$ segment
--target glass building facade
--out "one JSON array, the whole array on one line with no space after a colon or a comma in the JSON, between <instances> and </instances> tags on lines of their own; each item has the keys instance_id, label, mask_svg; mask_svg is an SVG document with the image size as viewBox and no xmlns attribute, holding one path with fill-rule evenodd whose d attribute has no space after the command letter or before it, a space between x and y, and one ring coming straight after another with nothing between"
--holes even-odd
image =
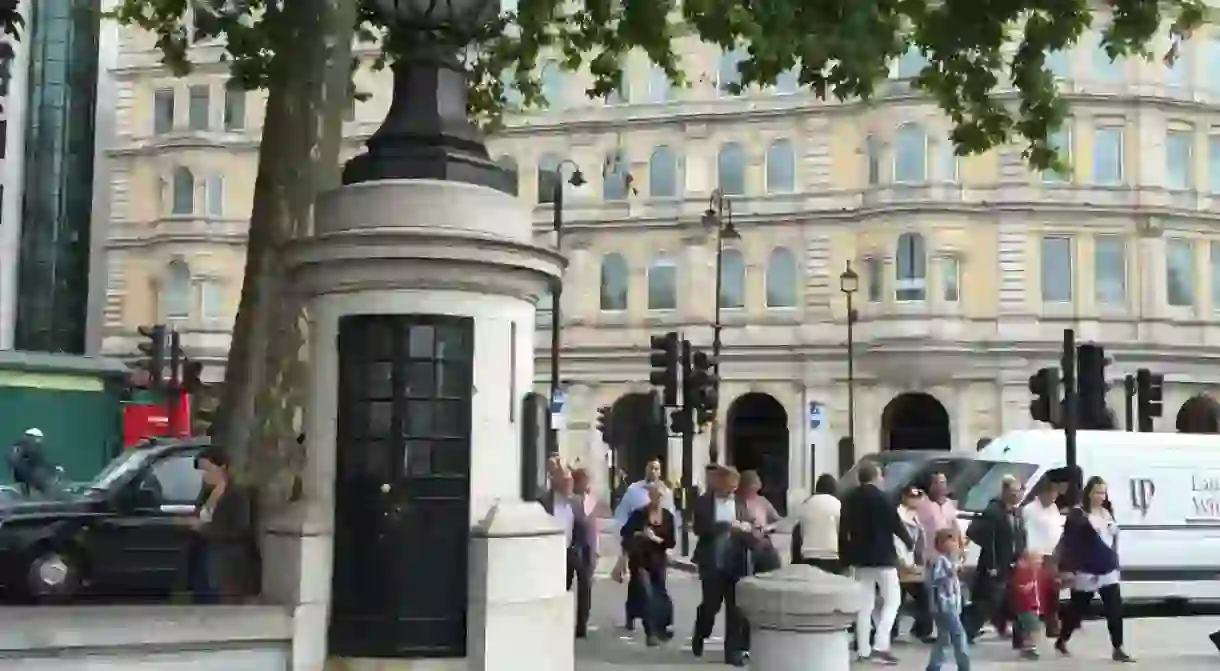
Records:
<instances>
[{"instance_id":1,"label":"glass building facade","mask_svg":"<svg viewBox=\"0 0 1220 671\"><path fill-rule=\"evenodd\" d=\"M95 105L99 61L100 9L98 0L40 0L28 4L26 37L29 51L22 227L19 246L18 292L14 344L17 349L72 353L85 352L89 287L90 237L94 157Z\"/></svg>"}]
</instances>

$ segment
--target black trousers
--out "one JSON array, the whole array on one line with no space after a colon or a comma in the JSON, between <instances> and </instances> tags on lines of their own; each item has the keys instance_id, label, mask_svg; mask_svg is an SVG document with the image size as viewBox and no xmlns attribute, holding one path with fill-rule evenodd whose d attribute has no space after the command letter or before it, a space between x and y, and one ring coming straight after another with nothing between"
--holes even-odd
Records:
<instances>
[{"instance_id":1,"label":"black trousers","mask_svg":"<svg viewBox=\"0 0 1220 671\"><path fill-rule=\"evenodd\" d=\"M1121 649L1124 643L1123 603L1120 584L1112 584L1100 588L1096 593L1101 599L1111 644L1114 649ZM1080 628L1094 596L1093 592L1071 590L1070 601L1062 615L1059 640L1066 643L1075 631Z\"/></svg>"},{"instance_id":2,"label":"black trousers","mask_svg":"<svg viewBox=\"0 0 1220 671\"><path fill-rule=\"evenodd\" d=\"M566 583L567 589L571 591L575 582L576 600L576 635L581 636L586 634L591 606L593 569L589 552L585 548L571 547L568 550Z\"/></svg>"},{"instance_id":3,"label":"black trousers","mask_svg":"<svg viewBox=\"0 0 1220 671\"><path fill-rule=\"evenodd\" d=\"M911 631L912 635L918 638L926 638L933 635L934 629L930 595L925 582L906 582L901 585L902 601L908 605L908 612L914 620ZM899 632L899 623L896 619L891 636L896 637Z\"/></svg>"},{"instance_id":4,"label":"black trousers","mask_svg":"<svg viewBox=\"0 0 1220 671\"><path fill-rule=\"evenodd\" d=\"M991 622L1001 632L1013 618L1009 606L1007 576L979 570L976 574L971 587L970 602L963 611L962 622L967 636L972 639L978 635L985 623ZM1019 627L1011 627L1012 643L1014 649L1021 649L1024 644L1022 634Z\"/></svg>"},{"instance_id":5,"label":"black trousers","mask_svg":"<svg viewBox=\"0 0 1220 671\"><path fill-rule=\"evenodd\" d=\"M802 558L799 562L817 568L828 573L843 575L845 572L840 560L836 559L814 558Z\"/></svg>"},{"instance_id":6,"label":"black trousers","mask_svg":"<svg viewBox=\"0 0 1220 671\"><path fill-rule=\"evenodd\" d=\"M694 636L700 639L707 639L711 634L718 614L723 603L725 611L725 653L727 658L749 650L749 633L748 626L736 602L735 588L738 581L722 574L708 573L700 576L702 597L701 602L697 609Z\"/></svg>"},{"instance_id":7,"label":"black trousers","mask_svg":"<svg viewBox=\"0 0 1220 671\"><path fill-rule=\"evenodd\" d=\"M641 597L641 616L645 633L650 636L663 636L672 623L673 611L672 601L667 589L667 566L663 565L633 569L633 580L638 581Z\"/></svg>"}]
</instances>

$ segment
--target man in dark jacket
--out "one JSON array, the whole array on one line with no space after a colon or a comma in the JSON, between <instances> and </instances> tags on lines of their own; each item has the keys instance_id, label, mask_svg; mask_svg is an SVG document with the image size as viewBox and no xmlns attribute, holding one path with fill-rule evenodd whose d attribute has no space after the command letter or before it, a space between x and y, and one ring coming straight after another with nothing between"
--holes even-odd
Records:
<instances>
[{"instance_id":1,"label":"man in dark jacket","mask_svg":"<svg viewBox=\"0 0 1220 671\"><path fill-rule=\"evenodd\" d=\"M1021 484L1012 476L1004 476L1000 497L992 500L982 514L971 523L966 536L980 547L981 551L971 591L971 602L963 614L962 621L968 636L972 640L977 637L984 623L991 621L1002 634L1010 618L1007 616L1008 586L1012 571L1025 546L1025 530L1019 507L1023 496ZM1013 628L1013 646L1020 649L1021 641L1020 632Z\"/></svg>"},{"instance_id":2,"label":"man in dark jacket","mask_svg":"<svg viewBox=\"0 0 1220 671\"><path fill-rule=\"evenodd\" d=\"M723 603L725 611L725 662L731 666L744 667L748 656L748 626L736 604L735 589L738 581L745 574L746 546L739 538L752 530L744 504L735 497L740 475L732 468L721 466L709 474L709 490L696 500L692 517L694 531L698 538L692 559L698 570L702 591L701 603L698 607L691 650L696 657L702 656L705 640L711 635L717 615Z\"/></svg>"},{"instance_id":3,"label":"man in dark jacket","mask_svg":"<svg viewBox=\"0 0 1220 671\"><path fill-rule=\"evenodd\" d=\"M839 554L843 564L864 589L865 599L856 621L856 651L860 660L874 660L886 665L893 665L898 662L890 650L891 634L901 601L901 588L898 572L898 553L895 538L913 550L914 542L898 514L897 505L880 487L882 479L878 464L864 461L858 468L859 487L847 494L842 503L839 531ZM882 600L880 616L876 624L875 644L869 644L873 613L878 590Z\"/></svg>"}]
</instances>

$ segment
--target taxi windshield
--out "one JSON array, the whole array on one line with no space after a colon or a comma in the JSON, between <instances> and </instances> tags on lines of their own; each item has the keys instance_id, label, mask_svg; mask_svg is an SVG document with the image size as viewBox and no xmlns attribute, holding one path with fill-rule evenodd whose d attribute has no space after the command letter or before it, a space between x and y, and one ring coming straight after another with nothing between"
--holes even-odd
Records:
<instances>
[{"instance_id":1,"label":"taxi windshield","mask_svg":"<svg viewBox=\"0 0 1220 671\"><path fill-rule=\"evenodd\" d=\"M148 460L150 452L145 450L130 450L113 459L102 472L97 475L89 485L89 489L96 490L109 490L118 482L143 466Z\"/></svg>"}]
</instances>

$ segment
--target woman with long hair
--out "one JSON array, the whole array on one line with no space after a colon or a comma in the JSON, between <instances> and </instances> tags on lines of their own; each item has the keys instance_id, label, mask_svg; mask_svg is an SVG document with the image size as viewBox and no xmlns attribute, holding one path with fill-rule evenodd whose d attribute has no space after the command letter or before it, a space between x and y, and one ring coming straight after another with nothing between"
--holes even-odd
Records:
<instances>
[{"instance_id":1,"label":"woman with long hair","mask_svg":"<svg viewBox=\"0 0 1220 671\"><path fill-rule=\"evenodd\" d=\"M218 600L223 603L237 603L254 591L258 580L257 557L251 501L242 488L238 487L231 477L228 457L218 448L208 447L196 457L195 466L201 473L206 489L195 518L190 521L200 540L198 559L201 563L201 582L205 581L209 600Z\"/></svg>"},{"instance_id":2,"label":"woman with long hair","mask_svg":"<svg viewBox=\"0 0 1220 671\"><path fill-rule=\"evenodd\" d=\"M1120 586L1120 565L1118 551L1119 528L1109 501L1107 484L1101 477L1093 476L1086 482L1081 503L1069 511L1057 553L1060 570L1073 574L1070 602L1063 615L1055 648L1061 655L1069 655L1067 644L1075 630L1079 629L1095 594L1100 595L1112 649L1112 660L1119 662L1134 662L1133 658L1124 651L1123 605Z\"/></svg>"},{"instance_id":3,"label":"woman with long hair","mask_svg":"<svg viewBox=\"0 0 1220 671\"><path fill-rule=\"evenodd\" d=\"M667 489L660 481L650 483L646 486L649 496L648 503L630 514L621 531L623 551L628 558L627 565L631 573L630 580L639 586L641 607L640 612L648 646L655 646L671 637L669 630L672 620L673 606L667 590L666 577L668 566L667 552L675 546L675 517L663 504Z\"/></svg>"}]
</instances>

